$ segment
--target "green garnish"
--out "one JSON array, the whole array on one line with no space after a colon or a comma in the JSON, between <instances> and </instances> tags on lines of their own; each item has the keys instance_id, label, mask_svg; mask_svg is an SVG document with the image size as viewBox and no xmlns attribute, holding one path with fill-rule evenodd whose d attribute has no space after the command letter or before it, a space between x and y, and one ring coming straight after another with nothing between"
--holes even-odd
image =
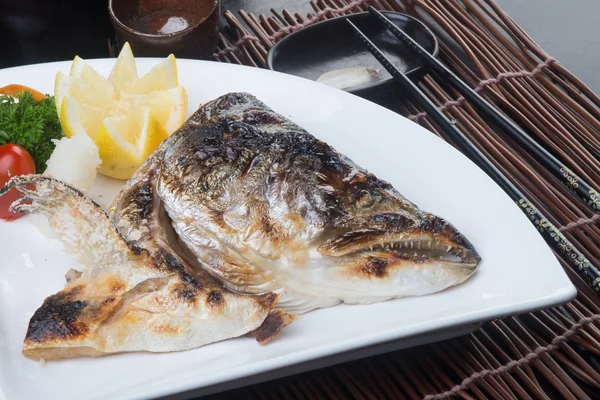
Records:
<instances>
[{"instance_id":1,"label":"green garnish","mask_svg":"<svg viewBox=\"0 0 600 400\"><path fill-rule=\"evenodd\" d=\"M38 102L34 100L32 94L28 91L17 94L18 100L8 95L0 95L0 145L9 143L21 145L29 152L35 163L37 173L42 173L46 168L46 162L56 146L51 139L61 139L63 135L55 104L54 97L50 96Z\"/></svg>"}]
</instances>

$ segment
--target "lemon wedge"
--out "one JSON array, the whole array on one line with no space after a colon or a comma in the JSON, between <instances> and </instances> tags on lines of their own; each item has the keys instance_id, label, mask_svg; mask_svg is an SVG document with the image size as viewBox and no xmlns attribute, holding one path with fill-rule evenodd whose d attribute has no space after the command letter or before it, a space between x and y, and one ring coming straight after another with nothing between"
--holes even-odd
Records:
<instances>
[{"instance_id":1,"label":"lemon wedge","mask_svg":"<svg viewBox=\"0 0 600 400\"><path fill-rule=\"evenodd\" d=\"M68 75L58 72L55 82L55 102L61 125L67 137L83 134L88 135L97 145L102 163L98 171L105 175L120 179L128 179L162 141L183 124L187 113L187 95L185 90L178 82L176 59L172 55L156 65L139 79L136 63L130 46L126 43L123 47L107 79L79 57L75 57Z\"/></svg>"},{"instance_id":2,"label":"lemon wedge","mask_svg":"<svg viewBox=\"0 0 600 400\"><path fill-rule=\"evenodd\" d=\"M155 66L146 74L136 81L130 81L122 91L132 94L146 94L156 90L161 90L173 88L179 85L178 82L178 74L176 61L175 57L171 54L166 59Z\"/></svg>"},{"instance_id":3,"label":"lemon wedge","mask_svg":"<svg viewBox=\"0 0 600 400\"><path fill-rule=\"evenodd\" d=\"M110 74L108 79L112 84L113 87L119 92L125 90L130 85L137 81L138 81L138 75L136 63L131 49L129 43L125 43Z\"/></svg>"},{"instance_id":4,"label":"lemon wedge","mask_svg":"<svg viewBox=\"0 0 600 400\"><path fill-rule=\"evenodd\" d=\"M65 136L69 138L80 132L88 135L91 139L95 139L100 128L104 120L110 113L105 108L89 105L81 102L72 97L63 97L62 104L59 110L59 117Z\"/></svg>"},{"instance_id":5,"label":"lemon wedge","mask_svg":"<svg viewBox=\"0 0 600 400\"><path fill-rule=\"evenodd\" d=\"M171 89L153 91L145 95L134 95L126 93L121 93L121 101L125 102L137 107L145 105L149 107L153 115L157 120L159 124L166 131L171 133L181 126L184 121L187 110L187 95L183 87L178 86Z\"/></svg>"},{"instance_id":6,"label":"lemon wedge","mask_svg":"<svg viewBox=\"0 0 600 400\"><path fill-rule=\"evenodd\" d=\"M98 172L119 179L128 179L167 136L166 132L160 128L159 124L152 115L149 107L141 107L131 110L126 114L116 115L105 119L95 139L102 163Z\"/></svg>"}]
</instances>

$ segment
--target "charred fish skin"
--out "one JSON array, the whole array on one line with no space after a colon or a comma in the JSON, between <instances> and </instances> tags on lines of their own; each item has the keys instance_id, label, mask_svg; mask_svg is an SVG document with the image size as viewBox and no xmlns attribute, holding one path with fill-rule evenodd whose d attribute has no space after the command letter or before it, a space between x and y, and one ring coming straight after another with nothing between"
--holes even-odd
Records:
<instances>
[{"instance_id":1,"label":"charred fish skin","mask_svg":"<svg viewBox=\"0 0 600 400\"><path fill-rule=\"evenodd\" d=\"M369 303L400 297L430 294L460 283L474 274L481 260L472 244L448 222L422 210L406 199L388 183L376 177L247 93L230 93L204 105L191 117L181 136L165 148L157 189L179 237L209 272L231 289L244 293L260 293L271 291L282 295L279 304L288 310L300 313L341 303Z\"/></svg>"},{"instance_id":2,"label":"charred fish skin","mask_svg":"<svg viewBox=\"0 0 600 400\"><path fill-rule=\"evenodd\" d=\"M28 358L50 360L86 356L98 356L133 351L164 352L187 350L218 341L248 334L255 335L272 311L278 296L270 292L260 296L233 295L205 273L190 270L179 257L166 248L158 247L149 249L129 242L117 229L107 214L95 203L76 189L60 181L40 175L25 175L12 178L0 192L0 196L15 187L26 195L13 205L13 209L26 213L44 213L56 235L83 266L83 271L73 273L64 289L46 298L30 320L23 346L23 354Z\"/></svg>"}]
</instances>

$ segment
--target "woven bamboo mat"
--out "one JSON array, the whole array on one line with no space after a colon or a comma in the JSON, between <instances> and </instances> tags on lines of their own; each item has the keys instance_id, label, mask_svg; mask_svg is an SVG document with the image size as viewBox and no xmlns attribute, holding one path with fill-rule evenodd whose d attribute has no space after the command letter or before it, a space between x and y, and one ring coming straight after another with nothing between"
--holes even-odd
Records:
<instances>
[{"instance_id":1,"label":"woven bamboo mat","mask_svg":"<svg viewBox=\"0 0 600 400\"><path fill-rule=\"evenodd\" d=\"M435 344L405 350L210 396L211 399L243 398L256 399L437 399L457 396L467 399L549 399L562 398L575 399L600 398L600 298L592 292L569 266L562 264L579 291L578 297L568 305L487 323L471 335ZM273 9L271 15L255 15L241 11L236 15L224 12L231 31L221 36L220 47L214 56L218 61L264 67L266 54L271 46L286 35L308 24L332 17L364 10L370 2L377 8L404 12L434 23L452 39L465 57L459 57L456 48L442 43L440 58L464 80L507 113L556 155L570 168L595 186L600 186L600 99L579 80L545 52L507 15L491 0L311 0L314 13L306 15ZM478 116L468 104L454 92L428 76L419 84L435 103L458 123L466 134L495 165L547 215L589 259L596 267L600 268L600 230L595 221L599 217L582 205L539 164L514 142ZM411 104L396 102L394 109L448 140L418 108Z\"/></svg>"}]
</instances>

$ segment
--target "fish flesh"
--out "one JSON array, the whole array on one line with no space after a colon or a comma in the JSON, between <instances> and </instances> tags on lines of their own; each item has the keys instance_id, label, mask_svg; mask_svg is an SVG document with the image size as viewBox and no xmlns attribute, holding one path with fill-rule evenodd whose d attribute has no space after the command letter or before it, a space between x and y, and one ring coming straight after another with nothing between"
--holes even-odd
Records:
<instances>
[{"instance_id":1,"label":"fish flesh","mask_svg":"<svg viewBox=\"0 0 600 400\"><path fill-rule=\"evenodd\" d=\"M441 218L421 210L405 198L394 188L279 114L248 93L229 93L204 105L152 155L151 159L136 175L135 179L150 175L154 177L153 184L180 242L192 253L203 268L233 291L256 295L272 292L281 296L277 305L291 312L300 313L341 303L366 304L401 297L431 294L461 283L474 274L481 260L473 246L453 225Z\"/></svg>"},{"instance_id":2,"label":"fish flesh","mask_svg":"<svg viewBox=\"0 0 600 400\"><path fill-rule=\"evenodd\" d=\"M41 175L25 175L12 178L0 192L0 196L14 187L26 195L13 205L13 209L26 213L40 213L46 216L55 234L83 267L83 271L70 270L66 275L67 283L64 289L46 299L30 320L23 346L23 355L33 359L54 359L83 356L99 356L114 353L139 351L164 352L187 350L217 341L249 334L265 343L293 318L282 312L273 312L279 295L268 291L258 296L233 293L225 288L205 271L189 265L169 241L168 229L153 226L158 217L152 214L150 205L155 199L151 192L145 193L143 185L137 187L135 202L130 204L129 215L139 223L133 229L152 232L134 241L121 234L105 211L79 191L63 182Z\"/></svg>"}]
</instances>

